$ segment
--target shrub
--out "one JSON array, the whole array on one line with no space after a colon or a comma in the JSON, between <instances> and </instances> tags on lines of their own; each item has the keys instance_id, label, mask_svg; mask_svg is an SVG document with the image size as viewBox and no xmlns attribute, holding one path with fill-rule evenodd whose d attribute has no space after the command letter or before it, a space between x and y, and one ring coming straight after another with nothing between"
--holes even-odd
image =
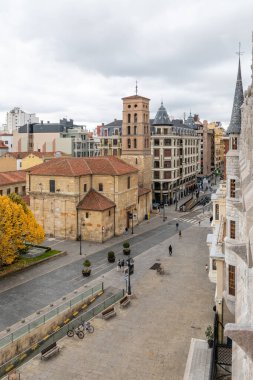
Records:
<instances>
[{"instance_id":1,"label":"shrub","mask_svg":"<svg viewBox=\"0 0 253 380\"><path fill-rule=\"evenodd\" d=\"M87 259L86 259L83 264L84 267L90 267L91 266L91 262Z\"/></svg>"},{"instance_id":2,"label":"shrub","mask_svg":"<svg viewBox=\"0 0 253 380\"><path fill-rule=\"evenodd\" d=\"M123 248L127 249L128 247L129 249L130 245L128 241L127 241L123 243Z\"/></svg>"},{"instance_id":3,"label":"shrub","mask_svg":"<svg viewBox=\"0 0 253 380\"><path fill-rule=\"evenodd\" d=\"M115 258L115 253L113 251L109 251L108 254L108 259L110 258L112 258L110 259Z\"/></svg>"}]
</instances>

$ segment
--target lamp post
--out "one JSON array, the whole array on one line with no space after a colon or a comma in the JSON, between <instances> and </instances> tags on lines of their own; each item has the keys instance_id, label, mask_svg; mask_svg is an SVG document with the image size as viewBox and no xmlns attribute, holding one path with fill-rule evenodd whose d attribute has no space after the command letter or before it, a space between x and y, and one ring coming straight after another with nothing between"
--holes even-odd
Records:
<instances>
[{"instance_id":1,"label":"lamp post","mask_svg":"<svg viewBox=\"0 0 253 380\"><path fill-rule=\"evenodd\" d=\"M129 258L127 259L128 269L128 292L127 290L128 295L131 295L131 290L130 275L130 266L131 266L130 262L131 258Z\"/></svg>"},{"instance_id":2,"label":"lamp post","mask_svg":"<svg viewBox=\"0 0 253 380\"><path fill-rule=\"evenodd\" d=\"M81 230L82 224L83 226L86 225L81 223L83 222L83 218L81 218L80 221L80 227L79 236L80 248L80 252L79 252L81 256L82 254L82 235Z\"/></svg>"}]
</instances>

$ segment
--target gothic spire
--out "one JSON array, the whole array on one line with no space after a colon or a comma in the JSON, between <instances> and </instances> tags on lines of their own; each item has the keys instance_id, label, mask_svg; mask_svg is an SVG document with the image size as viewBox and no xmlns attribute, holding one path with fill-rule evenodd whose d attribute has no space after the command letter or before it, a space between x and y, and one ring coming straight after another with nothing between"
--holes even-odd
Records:
<instances>
[{"instance_id":1,"label":"gothic spire","mask_svg":"<svg viewBox=\"0 0 253 380\"><path fill-rule=\"evenodd\" d=\"M241 73L241 69L240 56L242 54L240 51L240 47L239 49L239 59L238 70L236 86L235 90L233 106L230 124L227 130L227 134L239 134L241 130L241 107L243 103L244 98L243 94L243 90Z\"/></svg>"}]
</instances>

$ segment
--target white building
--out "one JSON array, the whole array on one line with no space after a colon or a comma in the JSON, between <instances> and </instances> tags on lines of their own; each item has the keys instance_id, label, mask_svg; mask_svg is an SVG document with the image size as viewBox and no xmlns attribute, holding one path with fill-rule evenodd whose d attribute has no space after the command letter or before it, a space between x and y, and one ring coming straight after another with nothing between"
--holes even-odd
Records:
<instances>
[{"instance_id":1,"label":"white building","mask_svg":"<svg viewBox=\"0 0 253 380\"><path fill-rule=\"evenodd\" d=\"M13 134L7 133L0 133L0 140L4 142L4 143L8 148L8 152L12 152L13 150Z\"/></svg>"},{"instance_id":2,"label":"white building","mask_svg":"<svg viewBox=\"0 0 253 380\"><path fill-rule=\"evenodd\" d=\"M227 131L229 143L228 150L226 154L226 182L222 183L216 195L212 197L214 208L213 234L208 236L208 244L210 248L210 266L209 279L217 283L216 288L215 300L219 321L225 325L224 336L232 339L232 380L253 380L253 244L253 153L252 149L253 143L253 81L243 96L240 62L239 58L239 65L231 121ZM223 306L224 302L234 317L233 323L228 323L223 312ZM219 358L219 345L223 337L220 330L217 347L218 351L217 357Z\"/></svg>"},{"instance_id":3,"label":"white building","mask_svg":"<svg viewBox=\"0 0 253 380\"><path fill-rule=\"evenodd\" d=\"M17 128L26 124L27 123L37 123L39 122L39 118L38 116L37 118L35 113L27 113L23 111L18 107L14 107L10 112L7 112L6 119L7 130L9 133L13 133L13 131L17 130Z\"/></svg>"}]
</instances>

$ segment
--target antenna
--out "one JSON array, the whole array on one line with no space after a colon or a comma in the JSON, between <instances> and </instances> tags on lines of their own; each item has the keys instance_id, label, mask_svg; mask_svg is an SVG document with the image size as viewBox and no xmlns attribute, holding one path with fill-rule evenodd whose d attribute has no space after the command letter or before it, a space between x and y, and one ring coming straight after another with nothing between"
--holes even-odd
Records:
<instances>
[{"instance_id":1,"label":"antenna","mask_svg":"<svg viewBox=\"0 0 253 380\"><path fill-rule=\"evenodd\" d=\"M239 41L239 48L238 52L235 53L239 56L239 58L240 60L240 56L244 54L244 52L241 52L241 44Z\"/></svg>"},{"instance_id":2,"label":"antenna","mask_svg":"<svg viewBox=\"0 0 253 380\"><path fill-rule=\"evenodd\" d=\"M136 97L138 94L138 83L136 79L136 88L135 86L136 93Z\"/></svg>"}]
</instances>

